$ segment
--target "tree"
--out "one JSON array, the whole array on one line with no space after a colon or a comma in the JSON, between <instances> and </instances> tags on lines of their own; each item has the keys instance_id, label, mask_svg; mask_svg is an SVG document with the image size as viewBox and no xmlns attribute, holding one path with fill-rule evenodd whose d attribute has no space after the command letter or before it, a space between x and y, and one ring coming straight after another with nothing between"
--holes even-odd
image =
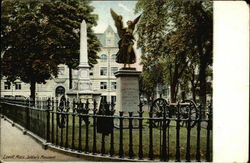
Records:
<instances>
[{"instance_id":1,"label":"tree","mask_svg":"<svg viewBox=\"0 0 250 163\"><path fill-rule=\"evenodd\" d=\"M181 91L183 91L185 95L191 91L192 99L195 103L197 101L197 97L198 85L199 83L197 71L198 69L198 65L193 62L191 63L193 64L188 64L188 65L185 70L182 77L181 78L181 84L180 82Z\"/></svg>"},{"instance_id":2,"label":"tree","mask_svg":"<svg viewBox=\"0 0 250 163\"><path fill-rule=\"evenodd\" d=\"M79 64L80 30L80 25L83 19L86 20L87 26L88 38L87 43L88 41L88 52L89 64L92 66L97 63L98 58L97 53L100 49L100 44L97 38L92 29L93 26L97 25L96 19L97 21L98 16L92 13L94 9L90 4L90 1L68 0L57 0L53 1L49 1L45 2L41 9L44 14L48 20L48 24L57 28L57 30L61 31L62 33L60 40L61 46L57 48L58 52L54 57L59 59L61 63L66 64L69 68L69 88L72 89L72 69L76 69Z\"/></svg>"},{"instance_id":3,"label":"tree","mask_svg":"<svg viewBox=\"0 0 250 163\"><path fill-rule=\"evenodd\" d=\"M57 45L60 43L52 41L60 34L52 27L47 25L47 22L43 18L39 10L42 4L38 1L16 1L2 1L2 10L1 21L3 21L1 34L1 38L3 41L1 52L4 52L2 60L2 71L3 75L7 76L9 81L13 81L19 77L23 82L30 83L31 96L30 97L34 99L35 97L35 83L45 83L45 80L49 79L52 75L57 76L57 65L56 61L51 58L56 51L50 45L52 44Z\"/></svg>"},{"instance_id":4,"label":"tree","mask_svg":"<svg viewBox=\"0 0 250 163\"><path fill-rule=\"evenodd\" d=\"M9 81L13 81L18 78L22 81L30 84L31 98L35 98L35 83L44 83L53 76L57 77L58 67L57 69L58 64L64 63L75 68L78 62L79 47L79 31L80 23L84 17L88 24L88 31L90 39L88 39L89 47L89 58L91 64L96 63L96 53L99 49L99 45L96 37L92 33L91 27L96 24L96 15L89 14L94 10L89 6L89 2L82 2L74 0L61 1L40 1L36 0L32 1L5 0L2 1L1 20L1 40L3 40L1 45L2 63L2 75L7 76ZM72 15L68 12L72 11ZM53 7L54 10L49 10Z\"/></svg>"},{"instance_id":5,"label":"tree","mask_svg":"<svg viewBox=\"0 0 250 163\"><path fill-rule=\"evenodd\" d=\"M159 62L154 59L156 58L151 57L147 57L144 55L142 55L142 64L148 66L144 66L143 69L140 79L140 84L141 90L145 95L146 93L148 100L150 97L154 98L155 96L155 89L157 86L158 85L163 83L163 76L162 71L158 71L162 69L162 68L160 64L155 64Z\"/></svg>"},{"instance_id":6,"label":"tree","mask_svg":"<svg viewBox=\"0 0 250 163\"><path fill-rule=\"evenodd\" d=\"M205 105L206 101L206 76L207 78L206 69L212 62L212 3L205 1L192 1L170 0L139 0L136 7L136 12L142 12L141 20L137 26L138 40L138 46L144 49L144 54L145 58L154 58L159 61L156 64L164 63L163 69L158 69L158 71L162 71L164 75L164 82L171 85L171 100L175 102L178 88L184 72L188 65L197 63L199 72L199 94L201 103ZM147 67L149 66L142 61L143 67Z\"/></svg>"}]
</instances>

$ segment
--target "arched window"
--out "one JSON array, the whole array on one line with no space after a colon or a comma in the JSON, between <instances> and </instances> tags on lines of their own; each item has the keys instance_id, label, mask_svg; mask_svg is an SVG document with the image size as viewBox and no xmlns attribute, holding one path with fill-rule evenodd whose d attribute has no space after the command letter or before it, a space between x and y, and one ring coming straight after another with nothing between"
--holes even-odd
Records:
<instances>
[{"instance_id":1,"label":"arched window","mask_svg":"<svg viewBox=\"0 0 250 163\"><path fill-rule=\"evenodd\" d=\"M65 88L61 86L58 86L55 91L56 97L61 97L59 96L65 95Z\"/></svg>"},{"instance_id":2,"label":"arched window","mask_svg":"<svg viewBox=\"0 0 250 163\"><path fill-rule=\"evenodd\" d=\"M106 54L102 54L100 58L102 62L103 61L107 61L107 55Z\"/></svg>"},{"instance_id":3,"label":"arched window","mask_svg":"<svg viewBox=\"0 0 250 163\"><path fill-rule=\"evenodd\" d=\"M111 58L113 62L114 61L116 60L116 54L112 54Z\"/></svg>"}]
</instances>

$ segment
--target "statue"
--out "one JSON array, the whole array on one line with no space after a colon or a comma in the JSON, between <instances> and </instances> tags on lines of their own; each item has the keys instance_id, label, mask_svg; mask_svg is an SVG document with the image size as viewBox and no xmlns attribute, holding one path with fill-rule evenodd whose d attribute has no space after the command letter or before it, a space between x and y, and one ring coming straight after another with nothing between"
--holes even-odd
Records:
<instances>
[{"instance_id":1,"label":"statue","mask_svg":"<svg viewBox=\"0 0 250 163\"><path fill-rule=\"evenodd\" d=\"M111 9L111 14L115 22L115 25L117 29L118 34L120 38L119 42L118 43L119 50L117 54L116 55L116 62L119 63L124 63L124 68L126 68L126 64L128 64L128 68L130 68L130 64L132 64L136 62L136 58L135 53L133 48L134 42L133 42L134 40L133 33L135 26L139 20L141 15L137 17L134 21L129 20L128 22L127 20L127 27L123 27L122 16L121 16L117 14Z\"/></svg>"}]
</instances>

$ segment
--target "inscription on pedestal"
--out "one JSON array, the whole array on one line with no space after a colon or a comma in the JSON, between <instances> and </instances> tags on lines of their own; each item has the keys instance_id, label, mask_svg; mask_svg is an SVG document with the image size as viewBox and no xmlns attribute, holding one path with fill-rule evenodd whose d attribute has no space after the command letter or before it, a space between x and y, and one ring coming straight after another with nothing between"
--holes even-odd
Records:
<instances>
[{"instance_id":1,"label":"inscription on pedestal","mask_svg":"<svg viewBox=\"0 0 250 163\"><path fill-rule=\"evenodd\" d=\"M130 111L136 111L137 109L138 104L139 100L139 94L138 79L134 77L125 77L121 82L121 98L122 110L127 112Z\"/></svg>"},{"instance_id":2,"label":"inscription on pedestal","mask_svg":"<svg viewBox=\"0 0 250 163\"><path fill-rule=\"evenodd\" d=\"M137 113L138 109L139 110L138 106L139 102L139 78L140 72L136 71L131 71L121 70L123 71L119 71L116 73L117 81L117 92L116 90L117 98L116 109L119 113L119 111L123 111L125 116L128 112L132 112Z\"/></svg>"}]
</instances>

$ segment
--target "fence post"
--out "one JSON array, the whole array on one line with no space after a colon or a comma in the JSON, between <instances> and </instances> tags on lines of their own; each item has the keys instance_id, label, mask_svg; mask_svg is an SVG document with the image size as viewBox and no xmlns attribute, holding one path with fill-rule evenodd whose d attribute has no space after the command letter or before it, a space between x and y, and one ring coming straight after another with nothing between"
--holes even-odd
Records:
<instances>
[{"instance_id":1,"label":"fence post","mask_svg":"<svg viewBox=\"0 0 250 163\"><path fill-rule=\"evenodd\" d=\"M132 120L133 112L129 112L129 157L131 160L134 156L133 147L133 137L132 133L133 127L132 122L133 118Z\"/></svg>"},{"instance_id":2,"label":"fence post","mask_svg":"<svg viewBox=\"0 0 250 163\"><path fill-rule=\"evenodd\" d=\"M196 161L199 162L200 162L200 156L201 158L200 149L200 138L201 124L201 112L202 114L201 109L200 107L199 112L199 116L197 126L197 141L196 145L197 143L196 148Z\"/></svg>"},{"instance_id":3,"label":"fence post","mask_svg":"<svg viewBox=\"0 0 250 163\"><path fill-rule=\"evenodd\" d=\"M69 145L68 140L68 136L69 122L69 115L68 111L70 110L70 103L68 98L67 97L66 106L67 113L66 116L66 136L65 147L67 150Z\"/></svg>"},{"instance_id":4,"label":"fence post","mask_svg":"<svg viewBox=\"0 0 250 163\"><path fill-rule=\"evenodd\" d=\"M51 131L52 129L51 139L52 145L54 142L54 109L55 111L54 107L55 109L54 103L54 99L52 96L52 126Z\"/></svg>"},{"instance_id":5,"label":"fence post","mask_svg":"<svg viewBox=\"0 0 250 163\"><path fill-rule=\"evenodd\" d=\"M93 105L94 105L93 114L93 144L92 151L94 155L96 152L96 114L97 110L96 106L97 108L97 103L95 99Z\"/></svg>"},{"instance_id":6,"label":"fence post","mask_svg":"<svg viewBox=\"0 0 250 163\"><path fill-rule=\"evenodd\" d=\"M176 162L180 162L180 105L178 102L177 108L177 112L176 127Z\"/></svg>"},{"instance_id":7,"label":"fence post","mask_svg":"<svg viewBox=\"0 0 250 163\"><path fill-rule=\"evenodd\" d=\"M149 122L149 151L148 156L150 160L153 160L154 156L153 151L153 122L152 118L153 116L153 112L150 111L149 114L149 119L150 117ZM152 105L151 107L153 107ZM152 111L152 108L151 109Z\"/></svg>"},{"instance_id":8,"label":"fence post","mask_svg":"<svg viewBox=\"0 0 250 163\"><path fill-rule=\"evenodd\" d=\"M210 144L210 130L212 130L212 107L211 105L209 106L208 119L207 134L207 138L206 143L207 147L206 145L206 160L207 162L211 162L212 161L210 153L210 147L211 149Z\"/></svg>"},{"instance_id":9,"label":"fence post","mask_svg":"<svg viewBox=\"0 0 250 163\"><path fill-rule=\"evenodd\" d=\"M167 156L166 145L166 107L168 106L164 106L163 109L163 120L162 129L163 135L162 140L161 155L161 161L166 161Z\"/></svg>"},{"instance_id":10,"label":"fence post","mask_svg":"<svg viewBox=\"0 0 250 163\"><path fill-rule=\"evenodd\" d=\"M189 110L187 122L188 122L187 125L187 138L186 153L186 162L190 162L190 139L191 125L191 109L189 105Z\"/></svg>"},{"instance_id":11,"label":"fence post","mask_svg":"<svg viewBox=\"0 0 250 163\"><path fill-rule=\"evenodd\" d=\"M120 122L120 127L119 125L120 129L120 134L119 149L119 157L122 158L123 156L124 151L123 150L123 116L122 118L123 114L123 111L121 111L119 112L120 116L119 114L120 118L119 116Z\"/></svg>"},{"instance_id":12,"label":"fence post","mask_svg":"<svg viewBox=\"0 0 250 163\"><path fill-rule=\"evenodd\" d=\"M81 114L77 115L79 116L79 136L78 140L79 138L78 147L78 152L82 152L82 143L81 138L82 138L81 134L82 130L81 132L82 124L81 125L82 120L82 115ZM80 106L81 106L81 105L80 104Z\"/></svg>"},{"instance_id":13,"label":"fence post","mask_svg":"<svg viewBox=\"0 0 250 163\"><path fill-rule=\"evenodd\" d=\"M90 109L89 108L89 103L88 98L85 105L85 115L86 113L85 118L86 131L85 136L85 152L87 153L89 150L89 145L88 141L89 141L88 137L89 129L89 125L90 121L89 123L88 113Z\"/></svg>"},{"instance_id":14,"label":"fence post","mask_svg":"<svg viewBox=\"0 0 250 163\"><path fill-rule=\"evenodd\" d=\"M48 98L47 103L47 142L51 141L50 140L50 106L51 108L50 103L51 102L50 98Z\"/></svg>"},{"instance_id":15,"label":"fence post","mask_svg":"<svg viewBox=\"0 0 250 163\"><path fill-rule=\"evenodd\" d=\"M102 137L101 146L101 155L104 155L105 153L105 135L106 134L102 133Z\"/></svg>"},{"instance_id":16,"label":"fence post","mask_svg":"<svg viewBox=\"0 0 250 163\"><path fill-rule=\"evenodd\" d=\"M114 154L114 130L113 128L111 132L110 135L111 133L110 138L110 156L112 157ZM114 102L112 101L110 105L111 105L110 115L113 116L115 112L114 106L115 106ZM112 122L114 118L112 116Z\"/></svg>"},{"instance_id":17,"label":"fence post","mask_svg":"<svg viewBox=\"0 0 250 163\"><path fill-rule=\"evenodd\" d=\"M74 139L75 137L75 113L73 113L72 116L72 145L71 147L74 151L75 147Z\"/></svg>"},{"instance_id":18,"label":"fence post","mask_svg":"<svg viewBox=\"0 0 250 163\"><path fill-rule=\"evenodd\" d=\"M139 119L140 117L139 122L139 149L138 156L140 160L143 158L143 153L142 138L142 128L143 128L142 124L143 118L142 120L143 115L142 106L143 108L143 104L140 100L139 107L139 112L138 110L139 115Z\"/></svg>"},{"instance_id":19,"label":"fence post","mask_svg":"<svg viewBox=\"0 0 250 163\"><path fill-rule=\"evenodd\" d=\"M56 145L58 145L58 131L59 119L59 115L58 110L59 112L58 105L58 98L56 98Z\"/></svg>"},{"instance_id":20,"label":"fence post","mask_svg":"<svg viewBox=\"0 0 250 163\"><path fill-rule=\"evenodd\" d=\"M30 123L29 110L30 109L29 106L29 101L27 98L26 103L26 129L29 130L30 130Z\"/></svg>"},{"instance_id":21,"label":"fence post","mask_svg":"<svg viewBox=\"0 0 250 163\"><path fill-rule=\"evenodd\" d=\"M66 117L66 135L65 148L68 149L68 144L69 146L68 141L68 134L69 122L68 124L69 120L69 115L67 112Z\"/></svg>"}]
</instances>

